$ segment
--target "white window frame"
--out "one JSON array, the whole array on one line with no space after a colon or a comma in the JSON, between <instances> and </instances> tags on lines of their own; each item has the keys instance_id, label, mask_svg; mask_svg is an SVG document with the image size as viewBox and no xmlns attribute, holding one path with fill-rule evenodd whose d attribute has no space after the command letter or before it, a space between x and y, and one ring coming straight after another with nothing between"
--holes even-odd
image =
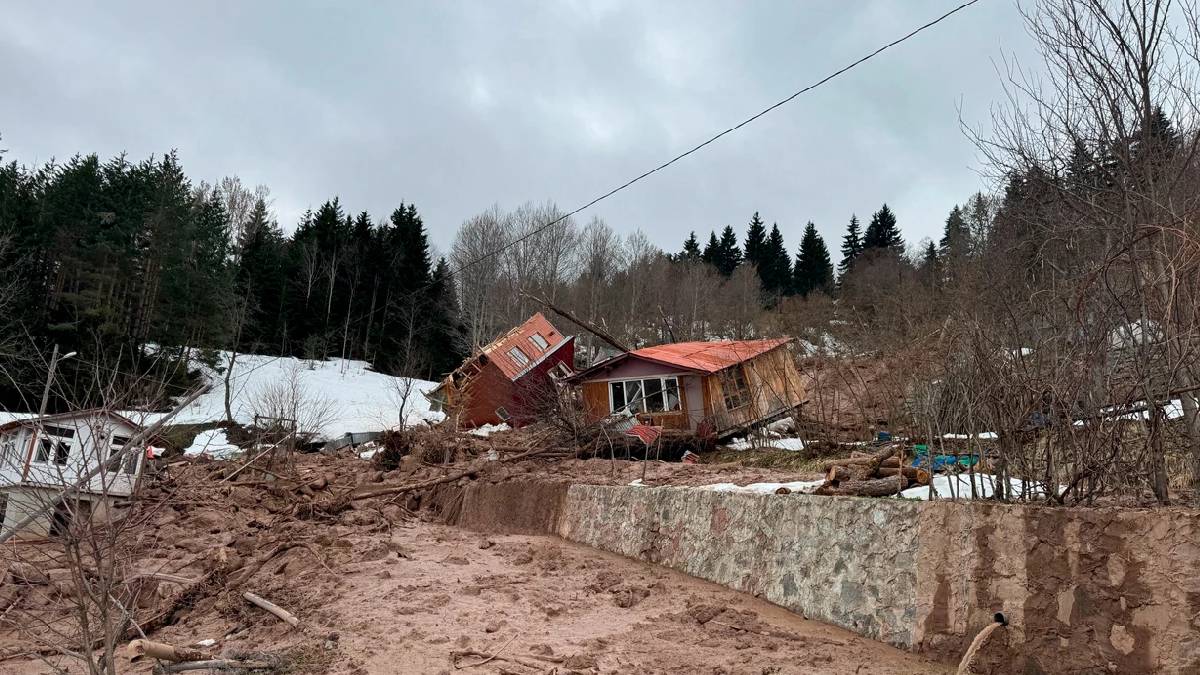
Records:
<instances>
[{"instance_id":1,"label":"white window frame","mask_svg":"<svg viewBox=\"0 0 1200 675\"><path fill-rule=\"evenodd\" d=\"M11 460L14 467L17 462L17 437L14 435L5 435L0 443L0 468L7 466Z\"/></svg>"},{"instance_id":2,"label":"white window frame","mask_svg":"<svg viewBox=\"0 0 1200 675\"><path fill-rule=\"evenodd\" d=\"M616 413L626 409L635 414L672 414L682 412L682 396L678 376L672 375L653 377L641 377L607 381L606 386L610 413ZM625 405L617 410L613 393L613 385L620 384L624 395L628 383L637 383L640 394L639 402L640 406L636 409L630 407L628 398L626 395ZM663 410L651 411L646 404L643 382L647 380L659 380L660 384L659 396L662 398ZM668 409L666 394L668 390L668 381L673 382L676 395L676 408Z\"/></svg>"},{"instance_id":3,"label":"white window frame","mask_svg":"<svg viewBox=\"0 0 1200 675\"><path fill-rule=\"evenodd\" d=\"M141 453L136 451L129 453L119 465L113 466L112 461L113 457L124 449L132 439L132 435L114 433L109 436L109 449L106 469L107 473L118 474L122 473L128 476L136 476L141 460ZM117 444L117 438L124 439L124 443Z\"/></svg>"},{"instance_id":4,"label":"white window frame","mask_svg":"<svg viewBox=\"0 0 1200 675\"><path fill-rule=\"evenodd\" d=\"M36 440L33 462L50 465L64 466L69 463L72 450L74 449L74 441L78 434L78 430L67 427L46 425L39 428ZM42 442L50 441L50 447L44 460L38 459L42 446ZM72 436L64 436L49 432L48 429L57 429L68 430L72 432ZM62 462L58 461L60 445L66 447L66 452Z\"/></svg>"},{"instance_id":5,"label":"white window frame","mask_svg":"<svg viewBox=\"0 0 1200 675\"><path fill-rule=\"evenodd\" d=\"M547 339L539 333L536 332L529 336L529 340L539 352L545 352L549 347L549 343Z\"/></svg>"},{"instance_id":6,"label":"white window frame","mask_svg":"<svg viewBox=\"0 0 1200 675\"><path fill-rule=\"evenodd\" d=\"M522 368L526 367L531 361L528 355L521 349L519 345L514 345L507 353L508 357L519 367Z\"/></svg>"}]
</instances>

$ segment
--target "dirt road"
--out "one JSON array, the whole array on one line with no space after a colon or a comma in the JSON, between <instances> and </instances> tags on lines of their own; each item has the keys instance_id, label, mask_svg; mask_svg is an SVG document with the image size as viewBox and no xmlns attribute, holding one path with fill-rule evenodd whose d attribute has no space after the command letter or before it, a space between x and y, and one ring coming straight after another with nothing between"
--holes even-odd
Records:
<instances>
[{"instance_id":1,"label":"dirt road","mask_svg":"<svg viewBox=\"0 0 1200 675\"><path fill-rule=\"evenodd\" d=\"M341 566L344 578L333 595L301 601L322 625L338 630L338 658L327 666L336 673L451 673L457 668L478 673L592 672L611 673L754 673L905 674L949 672L953 670L819 622L809 621L773 605L681 574L548 537L477 535L460 529L414 522L393 532L377 549L378 558Z\"/></svg>"}]
</instances>

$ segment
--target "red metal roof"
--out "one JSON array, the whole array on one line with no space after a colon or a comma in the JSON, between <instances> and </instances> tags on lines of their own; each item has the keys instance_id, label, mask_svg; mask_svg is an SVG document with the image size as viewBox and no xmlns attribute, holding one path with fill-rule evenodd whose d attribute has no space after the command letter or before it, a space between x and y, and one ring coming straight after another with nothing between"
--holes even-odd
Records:
<instances>
[{"instance_id":1,"label":"red metal roof","mask_svg":"<svg viewBox=\"0 0 1200 675\"><path fill-rule=\"evenodd\" d=\"M528 370L529 366L542 360L546 354L553 352L566 338L539 311L522 324L487 345L482 351L510 380L514 380ZM509 353L515 348L519 348L527 361L522 363ZM544 348L535 340L535 335L540 335L548 345Z\"/></svg>"},{"instance_id":2,"label":"red metal roof","mask_svg":"<svg viewBox=\"0 0 1200 675\"><path fill-rule=\"evenodd\" d=\"M715 373L728 367L745 361L788 343L791 338L774 338L770 339L735 341L704 341L676 343L644 348L631 352L627 355L660 363L706 373Z\"/></svg>"}]
</instances>

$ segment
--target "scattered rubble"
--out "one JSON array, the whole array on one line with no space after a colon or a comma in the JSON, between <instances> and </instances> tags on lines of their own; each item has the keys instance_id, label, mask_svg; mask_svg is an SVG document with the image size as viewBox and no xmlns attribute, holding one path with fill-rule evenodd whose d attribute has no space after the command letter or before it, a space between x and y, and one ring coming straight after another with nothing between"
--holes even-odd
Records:
<instances>
[{"instance_id":1,"label":"scattered rubble","mask_svg":"<svg viewBox=\"0 0 1200 675\"><path fill-rule=\"evenodd\" d=\"M717 479L742 483L803 478L729 465L579 459L553 447L537 448L540 431L527 429L483 437L419 432L384 440L371 462L350 451L247 461L188 456L165 461L129 515L146 526L132 529L126 546L125 597L135 622L127 631L128 653L136 656L121 672L177 672L184 667L281 670L292 672L439 672L459 666L486 672L527 672L533 663L562 672L696 672L753 672L805 662L826 672L928 673L929 664L907 654L694 579L545 537L476 534L436 523L431 487L464 485L470 482L541 479L625 485L643 472L647 485L706 485ZM60 616L70 603L69 571L23 561L11 561L1 610L30 617ZM32 635L0 631L0 655L6 672L41 673L46 664L30 658ZM698 625L686 612L702 598L759 618L718 617ZM866 666L837 657L852 643ZM448 443L455 463L442 465ZM65 665L69 661L47 652L41 656Z\"/></svg>"}]
</instances>

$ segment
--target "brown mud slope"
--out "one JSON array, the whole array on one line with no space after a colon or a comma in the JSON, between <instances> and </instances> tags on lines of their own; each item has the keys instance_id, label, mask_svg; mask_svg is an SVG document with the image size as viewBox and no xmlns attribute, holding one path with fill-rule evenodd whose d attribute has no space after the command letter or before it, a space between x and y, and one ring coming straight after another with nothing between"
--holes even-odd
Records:
<instances>
[{"instance_id":1,"label":"brown mud slope","mask_svg":"<svg viewBox=\"0 0 1200 675\"><path fill-rule=\"evenodd\" d=\"M213 655L280 659L288 673L533 673L938 673L947 668L845 631L804 619L772 605L681 574L545 536L480 534L430 521L443 505L431 491L360 500L335 513L310 508L350 489L425 480L463 468L423 467L410 471L378 472L358 458L309 456L278 472L280 481L245 475L220 482L233 465L220 462L180 462L148 489L132 516L147 524L120 545L127 576L158 571L184 579L144 585L133 611L152 639L186 647L214 639L205 649ZM55 644L53 637L13 631L11 620L30 626L71 616L72 598L60 588L47 584L33 588L9 609L0 634L0 673L82 672L82 663L57 655L44 661L14 655ZM625 483L640 475L641 464L569 461L509 463L480 469L477 480L502 481L538 477L551 486L584 477L597 482ZM647 482L698 483L774 476L677 465L651 465ZM294 628L242 600L244 590L260 595L298 616L301 627ZM505 521L514 529L538 530L546 514L530 513ZM153 664L120 662L121 673L149 673ZM546 487L546 508L556 508L558 488ZM450 496L473 481L466 477L443 489ZM458 509L494 508L459 497Z\"/></svg>"}]
</instances>

